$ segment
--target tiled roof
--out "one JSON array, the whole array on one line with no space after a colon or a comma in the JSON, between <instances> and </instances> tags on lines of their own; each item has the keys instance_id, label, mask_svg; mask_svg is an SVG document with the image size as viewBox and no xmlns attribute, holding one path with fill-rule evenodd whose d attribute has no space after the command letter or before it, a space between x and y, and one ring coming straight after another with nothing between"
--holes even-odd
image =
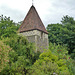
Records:
<instances>
[{"instance_id":1,"label":"tiled roof","mask_svg":"<svg viewBox=\"0 0 75 75\"><path fill-rule=\"evenodd\" d=\"M30 9L23 22L19 29L19 31L20 33L32 30L39 30L44 32L48 34L48 33L45 28L36 10L34 6L32 5Z\"/></svg>"}]
</instances>

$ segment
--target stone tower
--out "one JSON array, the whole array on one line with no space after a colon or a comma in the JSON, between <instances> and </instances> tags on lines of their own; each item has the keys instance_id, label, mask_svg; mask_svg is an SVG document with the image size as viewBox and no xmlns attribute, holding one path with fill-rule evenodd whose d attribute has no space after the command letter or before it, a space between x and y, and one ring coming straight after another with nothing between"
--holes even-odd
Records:
<instances>
[{"instance_id":1,"label":"stone tower","mask_svg":"<svg viewBox=\"0 0 75 75\"><path fill-rule=\"evenodd\" d=\"M32 5L30 9L23 22L19 29L19 34L24 35L22 36L26 36L29 41L30 42L31 42L35 43L36 47L36 51L43 51L43 49L48 49L48 33L45 28L36 10L34 6Z\"/></svg>"}]
</instances>

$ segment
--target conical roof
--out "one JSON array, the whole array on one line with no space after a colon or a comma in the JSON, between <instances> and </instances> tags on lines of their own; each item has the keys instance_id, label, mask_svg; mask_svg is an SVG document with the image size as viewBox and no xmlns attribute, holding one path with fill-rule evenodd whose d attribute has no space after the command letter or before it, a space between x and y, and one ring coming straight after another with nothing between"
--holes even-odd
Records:
<instances>
[{"instance_id":1,"label":"conical roof","mask_svg":"<svg viewBox=\"0 0 75 75\"><path fill-rule=\"evenodd\" d=\"M45 28L36 10L34 6L32 5L30 9L23 22L19 29L19 31L20 33L32 30L37 30L42 31L48 34L48 33Z\"/></svg>"}]
</instances>

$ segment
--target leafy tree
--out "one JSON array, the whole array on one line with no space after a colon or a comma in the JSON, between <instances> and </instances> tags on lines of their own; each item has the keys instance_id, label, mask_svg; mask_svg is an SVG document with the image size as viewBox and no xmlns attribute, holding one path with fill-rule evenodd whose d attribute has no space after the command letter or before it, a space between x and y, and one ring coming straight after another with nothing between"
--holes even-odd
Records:
<instances>
[{"instance_id":1,"label":"leafy tree","mask_svg":"<svg viewBox=\"0 0 75 75\"><path fill-rule=\"evenodd\" d=\"M37 59L38 59L40 52L36 53L35 53L34 49L35 51L35 45L34 47L33 43L29 43L27 39L24 37L17 35L17 31L21 23L22 22L15 24L17 23L14 23L11 19L10 21L10 17L6 17L5 15L5 18L2 14L0 17L0 37L3 42L7 45L9 45L12 49L9 53L8 55L9 59L9 61L7 65L6 64L5 69L4 67L0 73L0 75L14 75L12 74L18 75L18 74L22 75L26 75L27 71L29 70L30 66L34 65L33 64L36 60Z\"/></svg>"},{"instance_id":2,"label":"leafy tree","mask_svg":"<svg viewBox=\"0 0 75 75\"><path fill-rule=\"evenodd\" d=\"M74 75L75 73L74 74L75 66L73 64L75 63L73 61L68 54L67 47L60 45L58 45L50 43L49 48L50 49L40 54L38 61L37 59L36 61L28 72L27 75L40 75L38 74L43 75L52 75L56 74L61 75Z\"/></svg>"},{"instance_id":3,"label":"leafy tree","mask_svg":"<svg viewBox=\"0 0 75 75\"><path fill-rule=\"evenodd\" d=\"M74 73L75 68L74 59L73 61L70 57L70 55L68 55L68 48L66 46L58 44L57 46L54 42L54 44L52 43L50 43L49 46L49 48L54 55L58 56L58 59L64 59L65 60L70 73L70 75L75 75L75 71ZM58 64L61 65L63 63L61 62Z\"/></svg>"},{"instance_id":4,"label":"leafy tree","mask_svg":"<svg viewBox=\"0 0 75 75\"><path fill-rule=\"evenodd\" d=\"M30 69L27 75L40 75L38 74L43 75L51 75L55 74L62 75L70 75L70 73L66 63L66 60L62 59L58 59L59 57L51 53L50 49L49 51L45 52L42 53L39 57L39 58L34 64L31 69L31 71Z\"/></svg>"},{"instance_id":5,"label":"leafy tree","mask_svg":"<svg viewBox=\"0 0 75 75\"><path fill-rule=\"evenodd\" d=\"M38 57L34 50L35 50L35 48L33 44L28 42L26 38L18 35L15 35L15 37L14 35L12 39L12 37L4 39L3 40L3 41L5 44L10 46L10 47L14 50L10 51L9 56L9 64L2 70L1 74L7 75L5 74L9 75L8 74L14 75L13 74L17 75L16 74L26 75L26 74L30 68L30 65L31 67L36 60L37 58L38 60Z\"/></svg>"},{"instance_id":6,"label":"leafy tree","mask_svg":"<svg viewBox=\"0 0 75 75\"><path fill-rule=\"evenodd\" d=\"M68 35L68 40L64 42L68 45L68 48L70 48L69 53L70 55L71 53L71 56L74 60L75 58L75 22L74 18L67 15L63 17L62 20L63 21L61 21L65 28L67 28L68 32L69 30Z\"/></svg>"},{"instance_id":7,"label":"leafy tree","mask_svg":"<svg viewBox=\"0 0 75 75\"><path fill-rule=\"evenodd\" d=\"M71 75L69 74L73 75L75 74L74 69L75 71L75 65L74 63L75 61L72 60L68 54L68 50L67 48L68 46L70 49L69 48L69 53L71 53L71 57L74 58L75 54L74 51L75 53L75 46L74 48L75 41L74 43L75 39L75 22L73 18L68 16L64 16L62 20L62 24L52 24L48 25L47 30L49 33L49 42L53 42L48 46L50 46L49 49L51 49L47 51L40 54L40 52L36 53L35 52L35 47L33 43L29 43L27 39L25 37L17 35L17 31L19 27L22 22L21 22L17 24L13 22L14 21L10 20L10 18L5 16L5 17L2 16L4 15L0 16L0 39L1 37L0 46L0 75L40 75L38 74L43 75L50 75L54 74L63 75ZM57 44L52 44L52 43L56 43ZM66 47L63 45L66 45L67 47ZM5 46L8 45L10 46ZM2 42L3 40L3 44Z\"/></svg>"},{"instance_id":8,"label":"leafy tree","mask_svg":"<svg viewBox=\"0 0 75 75\"><path fill-rule=\"evenodd\" d=\"M62 21L61 21L63 25L71 23L69 24L75 24L74 18L67 15L65 16L63 16Z\"/></svg>"},{"instance_id":9,"label":"leafy tree","mask_svg":"<svg viewBox=\"0 0 75 75\"><path fill-rule=\"evenodd\" d=\"M62 44L64 40L63 37L65 38L67 38L62 35L62 31L63 29L61 24L50 24L47 26L47 30L49 34L48 33L49 42L55 43L58 44L58 43Z\"/></svg>"},{"instance_id":10,"label":"leafy tree","mask_svg":"<svg viewBox=\"0 0 75 75\"><path fill-rule=\"evenodd\" d=\"M5 15L5 18L2 14L0 17L0 38L3 37L1 38L6 37L14 36L12 35L15 34L18 29L20 25L13 22L13 20L10 20L10 17L6 17Z\"/></svg>"},{"instance_id":11,"label":"leafy tree","mask_svg":"<svg viewBox=\"0 0 75 75\"><path fill-rule=\"evenodd\" d=\"M63 23L61 24L56 23L58 24L49 24L47 27L47 31L49 32L48 39L49 37L49 42L56 43L57 44L59 44L62 45L60 44L65 45L69 48L69 54L71 54L71 56L74 60L75 56L75 51L74 53L75 45L74 47L75 43L75 21L72 17L66 16L63 17L61 22Z\"/></svg>"},{"instance_id":12,"label":"leafy tree","mask_svg":"<svg viewBox=\"0 0 75 75\"><path fill-rule=\"evenodd\" d=\"M8 54L11 49L10 47L5 45L1 40L0 43L0 73L2 71L9 61Z\"/></svg>"},{"instance_id":13,"label":"leafy tree","mask_svg":"<svg viewBox=\"0 0 75 75\"><path fill-rule=\"evenodd\" d=\"M58 45L54 43L55 44L51 43L49 44L49 48L53 54L59 57L59 59L67 59L71 56L68 55L68 48L66 46L58 44Z\"/></svg>"}]
</instances>

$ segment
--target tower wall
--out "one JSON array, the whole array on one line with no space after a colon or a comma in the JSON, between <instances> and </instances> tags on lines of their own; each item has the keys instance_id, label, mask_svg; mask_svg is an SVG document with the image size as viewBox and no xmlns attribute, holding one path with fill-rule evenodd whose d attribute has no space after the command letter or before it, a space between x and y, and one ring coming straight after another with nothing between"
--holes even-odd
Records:
<instances>
[{"instance_id":1,"label":"tower wall","mask_svg":"<svg viewBox=\"0 0 75 75\"><path fill-rule=\"evenodd\" d=\"M37 30L33 30L31 31L24 32L22 33L18 33L20 34L27 37L28 41L31 42L35 43L36 47L36 51L41 51L41 53L44 49L48 49L48 34L45 33L41 31Z\"/></svg>"}]
</instances>

